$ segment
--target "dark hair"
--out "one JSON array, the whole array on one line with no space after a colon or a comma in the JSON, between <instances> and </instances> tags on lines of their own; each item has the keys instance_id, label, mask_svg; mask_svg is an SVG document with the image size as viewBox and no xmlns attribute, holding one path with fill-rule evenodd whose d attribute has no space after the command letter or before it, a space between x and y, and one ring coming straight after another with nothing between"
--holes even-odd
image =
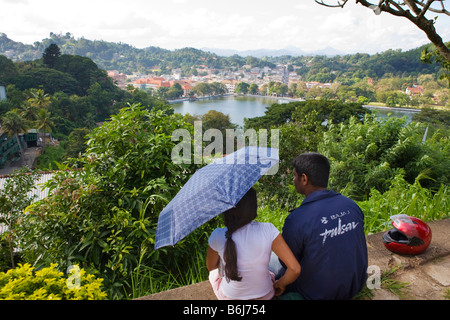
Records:
<instances>
[{"instance_id":1,"label":"dark hair","mask_svg":"<svg viewBox=\"0 0 450 320\"><path fill-rule=\"evenodd\" d=\"M330 165L328 159L320 153L312 152L310 153L304 153L298 156L292 161L292 165L293 165L296 171L299 176L304 173L308 178L313 186L321 187L326 188L328 184L329 175L330 169Z\"/></svg>"},{"instance_id":2,"label":"dark hair","mask_svg":"<svg viewBox=\"0 0 450 320\"><path fill-rule=\"evenodd\" d=\"M224 212L223 217L225 225L228 229L226 233L226 241L224 253L225 269L225 275L227 280L241 281L242 277L239 276L237 265L237 255L235 243L232 239L232 233L249 223L257 217L257 199L256 192L252 187L236 205L236 206Z\"/></svg>"}]
</instances>

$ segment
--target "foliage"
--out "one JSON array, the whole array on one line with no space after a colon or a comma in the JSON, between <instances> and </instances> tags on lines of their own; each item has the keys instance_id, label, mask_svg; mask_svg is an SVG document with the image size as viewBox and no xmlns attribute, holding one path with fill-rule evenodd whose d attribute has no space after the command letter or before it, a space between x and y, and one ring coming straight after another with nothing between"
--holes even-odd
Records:
<instances>
[{"instance_id":1,"label":"foliage","mask_svg":"<svg viewBox=\"0 0 450 320\"><path fill-rule=\"evenodd\" d=\"M248 93L249 87L250 85L248 83L244 82L241 82L237 84L235 89L234 92L240 94L238 93L246 94Z\"/></svg>"},{"instance_id":2,"label":"foliage","mask_svg":"<svg viewBox=\"0 0 450 320\"><path fill-rule=\"evenodd\" d=\"M49 68L53 68L57 62L61 54L61 52L59 48L56 44L52 44L46 48L43 54L43 60L44 64L48 66Z\"/></svg>"},{"instance_id":3,"label":"foliage","mask_svg":"<svg viewBox=\"0 0 450 320\"><path fill-rule=\"evenodd\" d=\"M298 195L294 188L291 161L298 155L302 153L316 150L318 142L320 141L323 134L324 127L317 119L317 112L313 111L305 117L301 123L292 122L286 123L278 127L271 127L279 130L279 166L277 174L272 176L263 176L257 185L258 196L263 205L268 205L271 209L276 210L280 207L289 209L293 209L297 202ZM272 140L271 136L268 139Z\"/></svg>"},{"instance_id":4,"label":"foliage","mask_svg":"<svg viewBox=\"0 0 450 320\"><path fill-rule=\"evenodd\" d=\"M0 300L102 300L106 298L106 293L101 290L102 283L103 279L95 278L92 274L87 274L85 270L75 266L72 272L66 280L64 274L56 269L57 264L52 264L48 267L36 271L29 263L23 265L21 264L16 268L0 273ZM73 277L79 277L80 284L71 283Z\"/></svg>"},{"instance_id":5,"label":"foliage","mask_svg":"<svg viewBox=\"0 0 450 320\"><path fill-rule=\"evenodd\" d=\"M76 262L80 262L99 271L105 281L106 288L111 297L119 297L123 292L121 287L137 265L139 257L142 264L170 268L175 260L179 261L193 252L192 240L187 240L179 246L185 251L167 250L152 251L156 225L159 213L168 201L173 197L192 174L195 165L175 164L171 161L171 151L175 144L171 139L172 130L183 128L193 130L190 126L183 122L181 115L168 115L161 111L150 111L138 105L133 105L123 109L102 126L95 129L89 137L85 154L76 161L83 167L74 171L67 167L61 167L62 171L56 172L54 177L48 184L51 193L49 197L28 207L27 214L21 223L21 243L25 259L38 265L56 262L63 268Z\"/></svg>"},{"instance_id":6,"label":"foliage","mask_svg":"<svg viewBox=\"0 0 450 320\"><path fill-rule=\"evenodd\" d=\"M421 61L422 61L429 64L436 62L442 65L443 69L441 73L440 78L442 80L446 79L450 87L450 61L443 56L440 51L434 45L430 45L430 46L425 47L423 51L422 50ZM448 49L450 46L450 41L445 44Z\"/></svg>"},{"instance_id":7,"label":"foliage","mask_svg":"<svg viewBox=\"0 0 450 320\"><path fill-rule=\"evenodd\" d=\"M260 90L263 94L281 96L285 96L288 92L288 86L285 84L280 82L274 81L269 81L269 82L261 86Z\"/></svg>"},{"instance_id":8,"label":"foliage","mask_svg":"<svg viewBox=\"0 0 450 320\"><path fill-rule=\"evenodd\" d=\"M12 268L15 268L14 253L14 249L17 245L16 238L16 229L23 214L24 209L32 202L34 197L27 194L34 188L34 184L37 177L35 172L31 172L25 167L19 170L15 170L14 173L7 178L0 191L0 224L3 224L8 227L7 231L0 235L2 240L6 240L8 244L10 256L10 263Z\"/></svg>"},{"instance_id":9,"label":"foliage","mask_svg":"<svg viewBox=\"0 0 450 320\"><path fill-rule=\"evenodd\" d=\"M192 93L201 96L208 96L221 95L226 93L227 91L225 85L222 84L217 82L209 83L200 82L200 83L195 84L192 90L191 91Z\"/></svg>"},{"instance_id":10,"label":"foliage","mask_svg":"<svg viewBox=\"0 0 450 320\"><path fill-rule=\"evenodd\" d=\"M428 124L431 125L443 128L444 127L450 127L450 111L448 110L439 110L428 108L422 108L420 112L413 115L412 120L416 122L423 122Z\"/></svg>"},{"instance_id":11,"label":"foliage","mask_svg":"<svg viewBox=\"0 0 450 320\"><path fill-rule=\"evenodd\" d=\"M115 43L82 38L76 39L69 33L60 35L51 33L50 37L31 45L27 45L11 40L4 34L0 34L0 53L11 49L17 53L14 59L19 59L23 61L40 58L44 49L53 43L59 46L63 54L86 56L90 58L103 69L120 71L129 74L133 72L148 72L149 68L159 67L160 73L176 68L181 68L185 74L192 74L196 66L206 65L212 68L220 69L225 68L240 68L247 64L260 67L268 66L273 69L277 63L301 66L296 71L307 81L331 82L335 80L370 77L381 78L388 74L408 76L421 73L428 74L435 74L439 72L440 66L436 64L420 64L421 54L425 46L403 52L399 50L390 50L372 55L358 53L349 55L331 57L319 56L310 57L306 56L277 56L259 58L234 55L229 57L223 57L207 52L191 48L176 49L172 51L156 47L150 47L143 49L138 49L124 43Z\"/></svg>"},{"instance_id":12,"label":"foliage","mask_svg":"<svg viewBox=\"0 0 450 320\"><path fill-rule=\"evenodd\" d=\"M92 132L86 128L77 128L70 133L68 138L67 145L64 152L64 158L76 158L80 156L80 155L84 153L87 147L86 143L88 134Z\"/></svg>"},{"instance_id":13,"label":"foliage","mask_svg":"<svg viewBox=\"0 0 450 320\"><path fill-rule=\"evenodd\" d=\"M441 183L449 183L449 153L448 136L439 131L422 143L426 125L414 122L406 124L406 118L386 118L377 120L374 116L366 116L361 124L356 118L351 118L348 125L341 124L337 125L332 124L327 131L318 147L318 151L322 153L330 159L331 167L329 186L337 191L342 192L357 199L367 198L371 189L375 188L381 192L387 191L393 177L403 169L406 181L412 184L421 173L425 173L432 179L425 181L427 188L438 189Z\"/></svg>"},{"instance_id":14,"label":"foliage","mask_svg":"<svg viewBox=\"0 0 450 320\"><path fill-rule=\"evenodd\" d=\"M380 278L380 284L381 288L388 290L401 299L411 299L410 292L409 283L401 281L395 278L395 274L401 266L396 266L396 267L389 269L384 270ZM356 295L353 299L356 300L364 300L368 299L372 300L374 295L372 291L375 289L370 289L366 286L364 286L363 290Z\"/></svg>"},{"instance_id":15,"label":"foliage","mask_svg":"<svg viewBox=\"0 0 450 320\"><path fill-rule=\"evenodd\" d=\"M85 95L87 91L92 84L96 82L101 83L103 79L106 79L106 75L105 71L101 70L90 58L73 55L61 55L58 59L54 66L56 70L57 70L70 75L76 80L80 89L81 95ZM111 90L111 84L107 84L110 86Z\"/></svg>"},{"instance_id":16,"label":"foliage","mask_svg":"<svg viewBox=\"0 0 450 320\"><path fill-rule=\"evenodd\" d=\"M247 129L256 129L254 130L263 129L269 129L273 126L279 126L290 121L292 117L292 113L298 104L295 103L281 104L275 103L270 106L266 108L265 115L260 117L248 118L244 118L244 127Z\"/></svg>"},{"instance_id":17,"label":"foliage","mask_svg":"<svg viewBox=\"0 0 450 320\"><path fill-rule=\"evenodd\" d=\"M130 288L131 286L130 298L138 298L143 296L168 290L183 286L189 285L207 280L209 273L206 267L206 248L199 248L191 255L184 260L179 261L175 261L175 268L171 272L168 268L167 270L155 268L154 266L139 264L132 273L130 282L131 282Z\"/></svg>"},{"instance_id":18,"label":"foliage","mask_svg":"<svg viewBox=\"0 0 450 320\"><path fill-rule=\"evenodd\" d=\"M319 125L323 123L326 124L328 121L336 123L347 122L352 115L361 118L366 114L371 112L366 108L363 108L361 104L357 103L346 103L335 100L324 100L311 100L295 102L291 102L286 104L278 104L276 103L267 108L264 116L247 119L244 119L245 128L262 129L260 128L270 129L271 126L279 126L292 121L300 125L301 123L313 113L317 116L317 120Z\"/></svg>"},{"instance_id":19,"label":"foliage","mask_svg":"<svg viewBox=\"0 0 450 320\"><path fill-rule=\"evenodd\" d=\"M19 147L20 152L22 160L24 160L24 155L23 148L21 142L19 138L19 134L27 132L28 128L27 124L24 120L16 110L10 110L4 114L1 118L1 127L4 132L8 133L9 138L10 137L14 136L16 140Z\"/></svg>"},{"instance_id":20,"label":"foliage","mask_svg":"<svg viewBox=\"0 0 450 320\"><path fill-rule=\"evenodd\" d=\"M36 169L43 170L53 170L57 169L57 167L56 163L61 162L63 161L64 157L64 149L61 145L59 146L50 146L45 148L45 153L42 154L36 158L33 164L33 165Z\"/></svg>"},{"instance_id":21,"label":"foliage","mask_svg":"<svg viewBox=\"0 0 450 320\"><path fill-rule=\"evenodd\" d=\"M4 84L5 82L6 84L9 78L17 75L17 71L15 66L12 60L9 59L2 55L0 55L0 83Z\"/></svg>"},{"instance_id":22,"label":"foliage","mask_svg":"<svg viewBox=\"0 0 450 320\"><path fill-rule=\"evenodd\" d=\"M53 69L37 67L20 73L17 76L10 80L10 83L15 85L19 90L23 90L42 87L42 88L46 93L53 94L60 91L69 94L81 94L81 92L77 82L72 76L66 73Z\"/></svg>"},{"instance_id":23,"label":"foliage","mask_svg":"<svg viewBox=\"0 0 450 320\"><path fill-rule=\"evenodd\" d=\"M344 103L340 101L332 100L308 100L300 103L296 103L296 107L292 115L293 120L300 124L305 119L313 112L316 112L318 122L321 123L347 123L351 116L361 119L366 114L371 112L358 103Z\"/></svg>"},{"instance_id":24,"label":"foliage","mask_svg":"<svg viewBox=\"0 0 450 320\"><path fill-rule=\"evenodd\" d=\"M392 179L390 187L386 192L382 193L376 189L372 188L369 199L358 203L365 215L365 229L368 234L379 232L390 228L391 221L390 216L398 214L405 214L419 218L425 221L439 220L449 218L450 212L449 190L448 185L442 184L438 190L434 192L427 188L423 187L421 182L427 180L427 177L419 176L412 185L406 182L401 172Z\"/></svg>"}]
</instances>

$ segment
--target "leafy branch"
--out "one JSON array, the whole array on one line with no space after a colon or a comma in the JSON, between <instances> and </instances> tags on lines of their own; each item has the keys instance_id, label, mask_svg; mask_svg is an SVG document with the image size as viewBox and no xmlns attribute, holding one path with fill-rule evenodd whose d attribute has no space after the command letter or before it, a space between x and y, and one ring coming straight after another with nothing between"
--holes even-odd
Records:
<instances>
[{"instance_id":1,"label":"leafy branch","mask_svg":"<svg viewBox=\"0 0 450 320\"><path fill-rule=\"evenodd\" d=\"M444 1L440 0L429 0L425 1L419 0L402 0L398 1L390 0L381 0L377 3L374 1L356 0L356 2L372 10L377 14L381 14L381 12L387 12L393 15L406 18L409 20L425 33L430 41L435 45L439 52L445 60L450 61L450 49L445 44L443 40L434 27L435 19L437 18L427 19L425 16L427 12L431 12L450 16L450 12L445 7ZM336 0L336 3L331 3L324 0L313 0L319 4L328 7L338 7L343 8L348 2L348 0ZM435 2L441 5L439 7L433 6Z\"/></svg>"}]
</instances>

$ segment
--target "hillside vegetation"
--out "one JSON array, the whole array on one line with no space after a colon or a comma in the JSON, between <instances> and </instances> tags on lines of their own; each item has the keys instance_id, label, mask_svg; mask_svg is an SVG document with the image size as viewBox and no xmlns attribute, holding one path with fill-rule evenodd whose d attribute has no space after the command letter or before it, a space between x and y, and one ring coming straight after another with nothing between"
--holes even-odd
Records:
<instances>
[{"instance_id":1,"label":"hillside vegetation","mask_svg":"<svg viewBox=\"0 0 450 320\"><path fill-rule=\"evenodd\" d=\"M6 34L0 34L0 53L9 52L9 57L16 61L29 61L41 58L42 53L49 45L53 43L59 46L63 54L78 55L91 58L100 68L107 70L116 70L129 74L136 72L148 73L152 69L164 73L176 68L182 68L187 75L194 66L205 65L211 68L221 69L230 68L240 68L245 65L262 67L267 66L272 67L277 63L294 65L302 68L300 74L304 76L306 81L330 82L336 79L347 78L382 77L389 74L396 76L406 76L422 74L436 74L440 73L441 66L437 64L425 64L420 62L421 54L425 46L404 52L400 50L390 50L372 55L361 53L333 57L317 56L287 56L255 58L236 55L228 57L222 57L212 53L192 48L185 48L174 50L169 50L151 46L141 49L122 43L116 43L99 40L90 40L83 38L75 39L73 35L69 33L62 35L51 33L49 38L36 42L32 45L28 45L9 39Z\"/></svg>"}]
</instances>

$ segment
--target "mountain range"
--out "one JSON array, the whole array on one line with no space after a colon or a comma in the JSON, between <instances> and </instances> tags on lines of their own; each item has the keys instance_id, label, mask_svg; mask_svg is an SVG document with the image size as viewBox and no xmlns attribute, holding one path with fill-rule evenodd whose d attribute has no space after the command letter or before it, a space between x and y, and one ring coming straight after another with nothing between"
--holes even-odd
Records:
<instances>
[{"instance_id":1,"label":"mountain range","mask_svg":"<svg viewBox=\"0 0 450 320\"><path fill-rule=\"evenodd\" d=\"M204 47L200 50L206 51L222 56L227 57L237 55L244 57L248 56L252 56L257 58L268 57L275 57L288 55L289 56L308 56L321 55L329 57L339 55L345 55L345 53L331 47L327 47L323 49L310 52L303 51L302 49L293 46L289 46L282 49L260 49L246 50L242 51L230 49L212 48Z\"/></svg>"}]
</instances>

